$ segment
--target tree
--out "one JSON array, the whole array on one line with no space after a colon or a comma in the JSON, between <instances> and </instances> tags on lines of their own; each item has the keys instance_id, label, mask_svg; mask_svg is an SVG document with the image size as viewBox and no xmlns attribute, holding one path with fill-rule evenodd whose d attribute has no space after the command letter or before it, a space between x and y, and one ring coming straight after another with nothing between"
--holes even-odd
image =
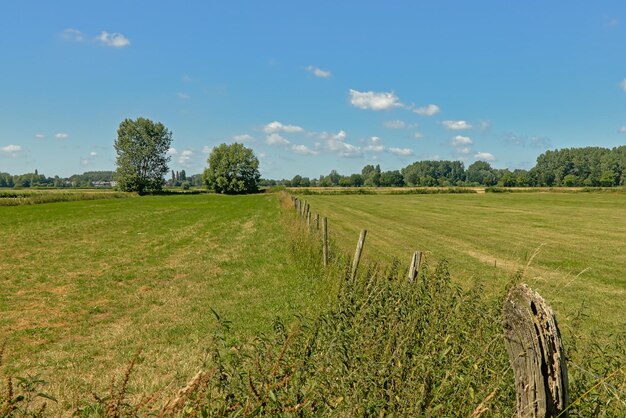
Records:
<instances>
[{"instance_id":1,"label":"tree","mask_svg":"<svg viewBox=\"0 0 626 418\"><path fill-rule=\"evenodd\" d=\"M156 123L141 117L135 120L127 119L121 122L117 131L118 136L114 144L117 155L116 161L117 165L116 179L121 190L126 191L134 191L142 194L146 192L160 191L165 183L164 176L169 169L167 164L171 158L167 154L172 141L172 133L160 122Z\"/></svg>"},{"instance_id":2,"label":"tree","mask_svg":"<svg viewBox=\"0 0 626 418\"><path fill-rule=\"evenodd\" d=\"M218 193L233 194L252 193L257 192L260 178L260 174L258 168L259 162L252 150L239 143L235 143L230 145L222 144L214 148L208 159L209 166L204 173L205 184Z\"/></svg>"}]
</instances>

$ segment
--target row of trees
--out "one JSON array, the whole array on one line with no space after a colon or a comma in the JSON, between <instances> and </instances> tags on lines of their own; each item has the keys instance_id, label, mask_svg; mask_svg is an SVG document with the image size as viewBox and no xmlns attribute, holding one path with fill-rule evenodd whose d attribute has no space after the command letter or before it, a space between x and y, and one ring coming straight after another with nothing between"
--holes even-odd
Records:
<instances>
[{"instance_id":1,"label":"row of trees","mask_svg":"<svg viewBox=\"0 0 626 418\"><path fill-rule=\"evenodd\" d=\"M596 147L570 148L546 152L538 157L536 166L529 170L518 169L514 170L492 168L488 162L476 161L466 169L461 161L417 161L399 170L381 171L380 166L366 165L359 174L341 175L334 169L327 175L312 179L298 175L289 180L283 180L275 183L290 187L331 186L356 187L364 186L383 187L420 186L432 187L439 186L478 186L529 187L587 186L594 187L626 186L626 145L612 149Z\"/></svg>"},{"instance_id":2,"label":"row of trees","mask_svg":"<svg viewBox=\"0 0 626 418\"><path fill-rule=\"evenodd\" d=\"M19 175L12 175L8 173L0 173L0 187L6 187L29 188L29 187L38 188L52 187L59 188L105 186L110 185L113 180L114 175L114 171L91 171L80 174L76 174L69 177L47 177L36 170L32 173L28 173Z\"/></svg>"}]
</instances>

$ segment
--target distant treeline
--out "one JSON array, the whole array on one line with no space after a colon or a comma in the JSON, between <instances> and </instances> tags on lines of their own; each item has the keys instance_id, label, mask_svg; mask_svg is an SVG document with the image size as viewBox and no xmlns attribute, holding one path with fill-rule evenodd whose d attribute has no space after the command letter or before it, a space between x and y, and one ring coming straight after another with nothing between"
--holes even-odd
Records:
<instances>
[{"instance_id":1,"label":"distant treeline","mask_svg":"<svg viewBox=\"0 0 626 418\"><path fill-rule=\"evenodd\" d=\"M47 177L36 170L32 173L28 173L19 175L12 175L8 173L0 172L0 187L21 188L74 188L97 187L115 187L115 171L91 171L80 174L76 174L69 177ZM187 177L183 169L181 172L176 171L172 171L172 177L166 181L168 186L199 186L203 185L202 175L198 174Z\"/></svg>"},{"instance_id":2,"label":"distant treeline","mask_svg":"<svg viewBox=\"0 0 626 418\"><path fill-rule=\"evenodd\" d=\"M264 186L283 185L289 187L330 187L334 186L355 187L365 186L380 187L422 186L429 187L472 186L535 187L573 187L577 186L594 187L626 186L626 145L611 149L598 147L570 148L545 152L538 157L535 167L529 170L518 169L514 170L492 168L488 162L477 161L465 168L461 161L417 161L399 170L381 171L380 166L366 165L359 174L341 175L333 169L328 175L312 179L298 175L289 180L262 180Z\"/></svg>"},{"instance_id":3,"label":"distant treeline","mask_svg":"<svg viewBox=\"0 0 626 418\"><path fill-rule=\"evenodd\" d=\"M546 152L538 156L536 166L529 170L517 169L512 171L508 169L494 169L488 162L477 161L465 168L462 161L435 160L417 161L399 170L382 171L379 165L366 165L359 174L341 175L335 170L318 178L310 178L296 175L291 179L276 180L262 179L260 186L283 185L289 187L331 187L335 186L352 187L368 186L373 187L392 187L413 186L436 187L472 186L531 187L601 187L626 186L626 145L610 149L598 147L568 148ZM114 187L114 171L91 171L65 178L57 176L53 178L45 176L36 172L16 175L0 172L0 187L15 187L19 188L38 187ZM167 186L198 187L205 185L201 173L189 176L183 171L171 171L171 176L166 182Z\"/></svg>"}]
</instances>

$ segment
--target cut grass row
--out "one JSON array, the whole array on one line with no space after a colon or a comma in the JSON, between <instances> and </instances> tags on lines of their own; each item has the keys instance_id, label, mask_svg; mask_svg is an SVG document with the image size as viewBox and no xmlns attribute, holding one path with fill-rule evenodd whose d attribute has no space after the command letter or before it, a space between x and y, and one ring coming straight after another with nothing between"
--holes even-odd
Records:
<instances>
[{"instance_id":1,"label":"cut grass row","mask_svg":"<svg viewBox=\"0 0 626 418\"><path fill-rule=\"evenodd\" d=\"M72 411L84 404L90 392L105 393L113 376L120 376L136 351L141 350L140 365L133 377L133 392L147 394L159 391L166 396L184 385L203 363L216 322L212 309L232 322L233 338L244 339L256 333L270 331L273 318L313 312L322 305L329 292L320 291L319 284L303 279L292 259L289 238L285 235L276 196L264 195L230 197L217 195L181 195L109 200L69 202L30 206L0 207L0 339L8 339L3 368L7 375L39 374L51 383L44 390L61 401L48 412Z\"/></svg>"},{"instance_id":2,"label":"cut grass row","mask_svg":"<svg viewBox=\"0 0 626 418\"><path fill-rule=\"evenodd\" d=\"M396 257L408 266L412 252L418 249L427 252L427 257L434 260L449 259L453 279L462 284L484 283L488 292L502 289L508 277L518 269L525 269L525 280L548 300L556 310L560 320L567 325L572 314L584 304L588 317L583 324L589 333L593 330L622 333L626 326L626 318L623 313L626 307L626 193L527 193L499 194L420 195L394 196L373 195L321 196L300 196L310 202L312 211L328 217L331 236L345 251L353 251L360 229L369 229L363 256L388 262Z\"/></svg>"}]
</instances>

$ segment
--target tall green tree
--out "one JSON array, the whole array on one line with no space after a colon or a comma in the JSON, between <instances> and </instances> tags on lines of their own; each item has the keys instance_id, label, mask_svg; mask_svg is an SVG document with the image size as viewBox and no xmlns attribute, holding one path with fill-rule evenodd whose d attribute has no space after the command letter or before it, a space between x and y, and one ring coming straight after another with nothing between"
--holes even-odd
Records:
<instances>
[{"instance_id":1,"label":"tall green tree","mask_svg":"<svg viewBox=\"0 0 626 418\"><path fill-rule=\"evenodd\" d=\"M154 122L148 119L139 117L135 120L127 119L121 122L117 131L118 136L114 144L117 155L116 161L117 165L116 179L121 190L126 191L133 191L142 194L147 192L160 191L165 183L164 176L169 170L168 165L170 158L167 154L172 141L172 133L160 122Z\"/></svg>"},{"instance_id":2,"label":"tall green tree","mask_svg":"<svg viewBox=\"0 0 626 418\"><path fill-rule=\"evenodd\" d=\"M234 143L230 145L222 144L213 149L208 159L208 167L204 173L205 184L217 193L232 194L257 193L260 179L260 173L258 169L259 162L252 149L246 147L239 143Z\"/></svg>"}]
</instances>

